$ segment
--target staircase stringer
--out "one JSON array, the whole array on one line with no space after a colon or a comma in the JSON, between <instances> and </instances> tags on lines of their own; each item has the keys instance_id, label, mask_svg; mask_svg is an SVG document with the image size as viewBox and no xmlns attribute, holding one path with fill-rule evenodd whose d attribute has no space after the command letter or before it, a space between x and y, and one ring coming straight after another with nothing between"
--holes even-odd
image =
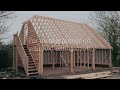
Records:
<instances>
[{"instance_id":1,"label":"staircase stringer","mask_svg":"<svg viewBox=\"0 0 120 90\"><path fill-rule=\"evenodd\" d=\"M16 48L18 53L20 57L20 59L22 62L26 75L28 76L28 58L25 52L21 41L19 37L18 33L17 33L14 38L15 38L16 42L15 45L16 43Z\"/></svg>"}]
</instances>

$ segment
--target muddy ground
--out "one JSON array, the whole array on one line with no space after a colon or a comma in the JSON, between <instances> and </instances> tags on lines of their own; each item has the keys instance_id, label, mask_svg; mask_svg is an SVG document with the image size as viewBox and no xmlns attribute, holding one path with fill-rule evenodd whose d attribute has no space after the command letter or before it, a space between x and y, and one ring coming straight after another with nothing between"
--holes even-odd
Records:
<instances>
[{"instance_id":1,"label":"muddy ground","mask_svg":"<svg viewBox=\"0 0 120 90\"><path fill-rule=\"evenodd\" d=\"M10 67L11 68L1 69L0 70L0 79L46 79L48 78L43 78L42 76L28 77L26 76L24 70L21 69L20 68L16 74L16 71L12 71L14 70ZM111 71L111 75L113 76L102 78L100 79L120 79L120 73L118 69L117 72L114 70L116 69L112 70ZM56 79L57 79L57 78L56 77ZM59 78L58 77L58 79L59 79Z\"/></svg>"}]
</instances>

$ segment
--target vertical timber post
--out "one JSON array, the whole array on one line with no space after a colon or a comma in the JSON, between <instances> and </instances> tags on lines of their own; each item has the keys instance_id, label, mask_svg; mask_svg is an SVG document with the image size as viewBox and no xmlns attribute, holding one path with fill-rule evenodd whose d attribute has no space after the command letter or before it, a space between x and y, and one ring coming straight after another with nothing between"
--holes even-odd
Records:
<instances>
[{"instance_id":1,"label":"vertical timber post","mask_svg":"<svg viewBox=\"0 0 120 90\"><path fill-rule=\"evenodd\" d=\"M75 51L73 51L73 67L75 67Z\"/></svg>"},{"instance_id":2,"label":"vertical timber post","mask_svg":"<svg viewBox=\"0 0 120 90\"><path fill-rule=\"evenodd\" d=\"M70 60L69 62L70 58L70 54L68 50L67 52L68 56L67 54L68 60L68 64L70 67Z\"/></svg>"},{"instance_id":3,"label":"vertical timber post","mask_svg":"<svg viewBox=\"0 0 120 90\"><path fill-rule=\"evenodd\" d=\"M17 46L18 48L17 43L18 43L16 37L16 35L17 35L18 35L18 31L17 34L16 34L14 36L14 51L15 49L14 54L15 52L14 56L13 61L14 66L13 64L14 67L12 68L15 68L17 74L18 70L18 55ZM14 59L15 57L15 61Z\"/></svg>"},{"instance_id":4,"label":"vertical timber post","mask_svg":"<svg viewBox=\"0 0 120 90\"><path fill-rule=\"evenodd\" d=\"M95 70L95 49L93 49L92 61L92 69Z\"/></svg>"},{"instance_id":5,"label":"vertical timber post","mask_svg":"<svg viewBox=\"0 0 120 90\"><path fill-rule=\"evenodd\" d=\"M83 50L83 52L84 56L83 54L84 59L83 57L84 63L84 70L86 67L86 61L85 54L85 50Z\"/></svg>"},{"instance_id":6,"label":"vertical timber post","mask_svg":"<svg viewBox=\"0 0 120 90\"><path fill-rule=\"evenodd\" d=\"M49 63L49 49L47 52L47 63Z\"/></svg>"},{"instance_id":7,"label":"vertical timber post","mask_svg":"<svg viewBox=\"0 0 120 90\"><path fill-rule=\"evenodd\" d=\"M43 48L39 48L39 74L42 74L43 72Z\"/></svg>"},{"instance_id":8,"label":"vertical timber post","mask_svg":"<svg viewBox=\"0 0 120 90\"><path fill-rule=\"evenodd\" d=\"M99 60L98 61L100 65L100 50L98 48L98 58Z\"/></svg>"},{"instance_id":9,"label":"vertical timber post","mask_svg":"<svg viewBox=\"0 0 120 90\"><path fill-rule=\"evenodd\" d=\"M52 51L52 69L54 69L54 51Z\"/></svg>"},{"instance_id":10,"label":"vertical timber post","mask_svg":"<svg viewBox=\"0 0 120 90\"><path fill-rule=\"evenodd\" d=\"M104 64L106 64L106 57L107 59L106 54L106 48L104 52L105 52L105 55Z\"/></svg>"},{"instance_id":11,"label":"vertical timber post","mask_svg":"<svg viewBox=\"0 0 120 90\"><path fill-rule=\"evenodd\" d=\"M16 74L18 71L18 57L17 46L16 47L15 54L16 66Z\"/></svg>"},{"instance_id":12,"label":"vertical timber post","mask_svg":"<svg viewBox=\"0 0 120 90\"><path fill-rule=\"evenodd\" d=\"M103 48L101 52L102 57L101 62L103 65Z\"/></svg>"},{"instance_id":13,"label":"vertical timber post","mask_svg":"<svg viewBox=\"0 0 120 90\"><path fill-rule=\"evenodd\" d=\"M74 65L73 60L73 50L71 50L70 53L71 53L70 58L70 69L72 73L73 71L73 63Z\"/></svg>"},{"instance_id":14,"label":"vertical timber post","mask_svg":"<svg viewBox=\"0 0 120 90\"><path fill-rule=\"evenodd\" d=\"M77 67L79 67L79 51L77 51L77 58L76 56L77 60Z\"/></svg>"},{"instance_id":15,"label":"vertical timber post","mask_svg":"<svg viewBox=\"0 0 120 90\"><path fill-rule=\"evenodd\" d=\"M109 51L109 68L112 68L112 64L111 55L111 48Z\"/></svg>"},{"instance_id":16,"label":"vertical timber post","mask_svg":"<svg viewBox=\"0 0 120 90\"><path fill-rule=\"evenodd\" d=\"M41 75L43 72L43 52L44 52L42 48L41 53Z\"/></svg>"},{"instance_id":17,"label":"vertical timber post","mask_svg":"<svg viewBox=\"0 0 120 90\"><path fill-rule=\"evenodd\" d=\"M87 60L88 70L89 68L89 50L87 50Z\"/></svg>"},{"instance_id":18,"label":"vertical timber post","mask_svg":"<svg viewBox=\"0 0 120 90\"><path fill-rule=\"evenodd\" d=\"M82 50L80 50L80 68L82 68Z\"/></svg>"},{"instance_id":19,"label":"vertical timber post","mask_svg":"<svg viewBox=\"0 0 120 90\"><path fill-rule=\"evenodd\" d=\"M41 53L40 45L39 47L39 55L38 53L39 57L39 61L38 68L39 74L41 74L40 71L41 67L40 66L41 63L40 62L41 58L40 60L41 55L40 51Z\"/></svg>"},{"instance_id":20,"label":"vertical timber post","mask_svg":"<svg viewBox=\"0 0 120 90\"><path fill-rule=\"evenodd\" d=\"M60 68L61 66L61 50L60 52Z\"/></svg>"},{"instance_id":21,"label":"vertical timber post","mask_svg":"<svg viewBox=\"0 0 120 90\"><path fill-rule=\"evenodd\" d=\"M15 35L13 35L13 72L15 69L15 54L14 56L15 52Z\"/></svg>"}]
</instances>

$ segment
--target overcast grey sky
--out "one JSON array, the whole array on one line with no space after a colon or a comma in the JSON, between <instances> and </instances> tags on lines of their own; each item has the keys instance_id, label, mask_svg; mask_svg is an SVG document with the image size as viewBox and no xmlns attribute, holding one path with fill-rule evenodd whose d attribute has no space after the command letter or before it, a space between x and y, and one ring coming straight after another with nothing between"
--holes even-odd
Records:
<instances>
[{"instance_id":1,"label":"overcast grey sky","mask_svg":"<svg viewBox=\"0 0 120 90\"><path fill-rule=\"evenodd\" d=\"M90 15L90 11L16 11L15 15L17 16L16 18L11 21L13 22L11 27L10 30L11 31L5 34L6 37L6 35L10 37L9 38L3 41L5 42L5 43L10 41L12 38L13 34L17 33L16 32L21 30L22 23L28 19L35 15L44 16L46 16L60 19L72 21L83 23L85 23L91 26L91 23L89 18L87 17Z\"/></svg>"}]
</instances>

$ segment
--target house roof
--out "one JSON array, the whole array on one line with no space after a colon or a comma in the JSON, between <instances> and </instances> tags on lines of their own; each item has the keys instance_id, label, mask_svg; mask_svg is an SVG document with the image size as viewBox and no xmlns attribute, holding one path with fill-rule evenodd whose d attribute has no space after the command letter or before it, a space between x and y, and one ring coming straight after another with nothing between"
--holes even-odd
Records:
<instances>
[{"instance_id":1,"label":"house roof","mask_svg":"<svg viewBox=\"0 0 120 90\"><path fill-rule=\"evenodd\" d=\"M87 49L91 48L100 49L112 49L111 45L95 30L89 26L85 24L73 22L62 20L57 19L48 17L40 16L35 16L31 18L24 23L24 24L28 22L31 22L40 40L41 41L43 41L40 43L43 43L45 48L47 48L54 47L55 49L64 48L80 48Z\"/></svg>"}]
</instances>

